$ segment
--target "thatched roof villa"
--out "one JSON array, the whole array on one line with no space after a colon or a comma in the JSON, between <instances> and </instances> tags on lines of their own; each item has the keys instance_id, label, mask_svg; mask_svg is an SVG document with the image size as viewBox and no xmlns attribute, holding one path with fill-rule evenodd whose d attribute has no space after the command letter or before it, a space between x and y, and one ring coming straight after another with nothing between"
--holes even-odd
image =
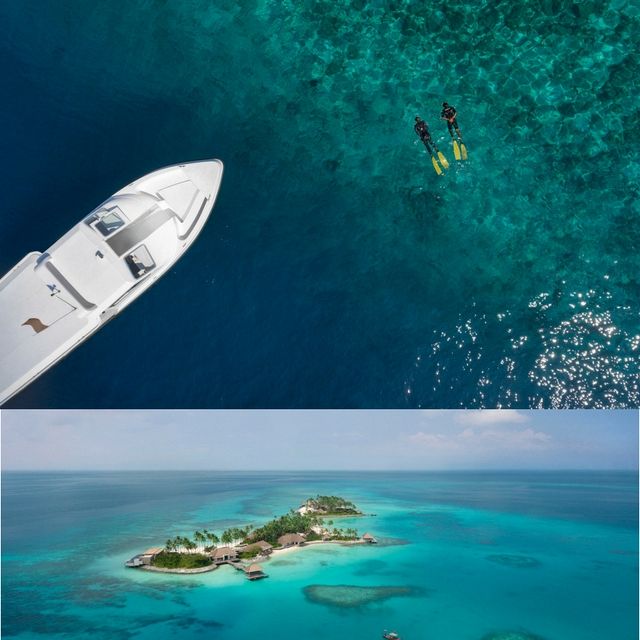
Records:
<instances>
[{"instance_id":1,"label":"thatched roof villa","mask_svg":"<svg viewBox=\"0 0 640 640\"><path fill-rule=\"evenodd\" d=\"M239 559L238 552L235 548L226 546L227 547L220 547L213 550L210 555L212 559L215 563L232 562L237 562Z\"/></svg>"},{"instance_id":2,"label":"thatched roof villa","mask_svg":"<svg viewBox=\"0 0 640 640\"><path fill-rule=\"evenodd\" d=\"M256 580L268 577L262 570L262 567L258 564L252 564L245 569L245 573L248 580Z\"/></svg>"},{"instance_id":3,"label":"thatched roof villa","mask_svg":"<svg viewBox=\"0 0 640 640\"><path fill-rule=\"evenodd\" d=\"M140 558L143 564L150 565L155 557L165 549L162 547L154 547L148 549L141 554L140 553Z\"/></svg>"},{"instance_id":4,"label":"thatched roof villa","mask_svg":"<svg viewBox=\"0 0 640 640\"><path fill-rule=\"evenodd\" d=\"M262 540L238 548L243 552L252 552L257 549L262 555L266 555L270 554L273 550L273 546L269 543L263 540Z\"/></svg>"},{"instance_id":5,"label":"thatched roof villa","mask_svg":"<svg viewBox=\"0 0 640 640\"><path fill-rule=\"evenodd\" d=\"M278 544L282 547L286 547L297 546L301 545L305 543L305 538L301 534L295 533L290 533L280 536L278 539Z\"/></svg>"}]
</instances>

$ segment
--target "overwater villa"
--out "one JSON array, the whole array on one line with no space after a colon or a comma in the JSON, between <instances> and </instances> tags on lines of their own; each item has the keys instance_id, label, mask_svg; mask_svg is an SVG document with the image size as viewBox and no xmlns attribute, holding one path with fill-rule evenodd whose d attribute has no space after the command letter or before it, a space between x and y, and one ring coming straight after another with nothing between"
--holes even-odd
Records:
<instances>
[{"instance_id":1,"label":"overwater villa","mask_svg":"<svg viewBox=\"0 0 640 640\"><path fill-rule=\"evenodd\" d=\"M369 533L365 533L362 537L362 540L370 544L376 544L377 540L374 536Z\"/></svg>"},{"instance_id":2,"label":"overwater villa","mask_svg":"<svg viewBox=\"0 0 640 640\"><path fill-rule=\"evenodd\" d=\"M244 570L247 578L252 581L268 577L262 570L262 567L258 564L253 564Z\"/></svg>"}]
</instances>

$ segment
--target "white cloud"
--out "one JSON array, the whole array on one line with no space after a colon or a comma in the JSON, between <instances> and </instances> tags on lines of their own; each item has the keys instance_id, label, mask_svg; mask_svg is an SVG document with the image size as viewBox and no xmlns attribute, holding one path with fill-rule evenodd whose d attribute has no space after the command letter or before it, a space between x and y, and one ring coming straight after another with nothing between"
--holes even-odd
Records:
<instances>
[{"instance_id":1,"label":"white cloud","mask_svg":"<svg viewBox=\"0 0 640 640\"><path fill-rule=\"evenodd\" d=\"M538 450L550 448L553 437L542 431L538 431L526 425L531 421L531 412L503 409L501 410L484 410L437 412L428 411L423 413L430 418L427 427L407 437L413 446L426 448L433 452L454 452L461 455L472 455L480 453L496 454L527 450ZM443 414L447 414L451 420L448 429L442 425Z\"/></svg>"},{"instance_id":2,"label":"white cloud","mask_svg":"<svg viewBox=\"0 0 640 640\"><path fill-rule=\"evenodd\" d=\"M516 410L506 409L499 409L497 410L473 410L456 412L455 421L460 424L474 426L482 426L502 424L522 424L530 421L530 415Z\"/></svg>"},{"instance_id":3,"label":"white cloud","mask_svg":"<svg viewBox=\"0 0 640 640\"><path fill-rule=\"evenodd\" d=\"M432 451L455 451L464 454L475 454L482 452L497 454L517 451L546 449L551 446L553 439L549 434L529 428L518 428L497 426L496 428L478 429L467 428L461 431L453 431L448 434L419 431L408 436L408 441L413 445L426 448Z\"/></svg>"}]
</instances>

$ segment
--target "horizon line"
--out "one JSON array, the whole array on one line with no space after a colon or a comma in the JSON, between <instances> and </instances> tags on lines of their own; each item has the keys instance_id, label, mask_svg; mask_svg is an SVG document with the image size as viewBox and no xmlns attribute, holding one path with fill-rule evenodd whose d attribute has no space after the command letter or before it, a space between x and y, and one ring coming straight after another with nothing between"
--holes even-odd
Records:
<instances>
[{"instance_id":1,"label":"horizon line","mask_svg":"<svg viewBox=\"0 0 640 640\"><path fill-rule=\"evenodd\" d=\"M617 468L532 468L473 468L451 469L341 469L338 468L314 469L252 469L240 468L236 469L188 468L170 469L172 468L158 469L145 468L135 469L62 468L38 469L2 468L0 472L16 472L35 473L58 472L167 472L175 473L181 472L267 473L308 473L312 472L323 473L453 473L480 472L601 472L640 472L639 467Z\"/></svg>"}]
</instances>

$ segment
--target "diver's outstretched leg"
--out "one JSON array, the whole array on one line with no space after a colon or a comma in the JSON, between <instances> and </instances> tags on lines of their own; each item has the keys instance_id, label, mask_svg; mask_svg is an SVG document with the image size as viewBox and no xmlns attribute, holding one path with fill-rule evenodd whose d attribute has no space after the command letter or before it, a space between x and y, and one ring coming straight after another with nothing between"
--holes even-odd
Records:
<instances>
[{"instance_id":1,"label":"diver's outstretched leg","mask_svg":"<svg viewBox=\"0 0 640 640\"><path fill-rule=\"evenodd\" d=\"M440 176L442 175L442 170L435 155L434 150L435 149L440 157L441 161L444 159L444 162L442 163L446 169L449 165L446 158L438 151L436 146L433 142L433 140L429 141L423 140L424 144L431 157L431 163L436 173ZM433 145L433 149L431 148Z\"/></svg>"},{"instance_id":2,"label":"diver's outstretched leg","mask_svg":"<svg viewBox=\"0 0 640 640\"><path fill-rule=\"evenodd\" d=\"M427 139L423 139L423 142L426 148L430 155L434 169L438 175L442 175L443 172L437 160L431 147L433 142L430 143Z\"/></svg>"},{"instance_id":3,"label":"diver's outstretched leg","mask_svg":"<svg viewBox=\"0 0 640 640\"><path fill-rule=\"evenodd\" d=\"M453 126L451 122L447 121L448 128L452 141L453 146L454 156L457 161L461 161L461 154L459 146L453 132Z\"/></svg>"},{"instance_id":4,"label":"diver's outstretched leg","mask_svg":"<svg viewBox=\"0 0 640 640\"><path fill-rule=\"evenodd\" d=\"M454 121L454 126L458 137L460 142L460 148L462 160L467 160L468 156L466 146L463 141L461 133L456 121Z\"/></svg>"},{"instance_id":5,"label":"diver's outstretched leg","mask_svg":"<svg viewBox=\"0 0 640 640\"><path fill-rule=\"evenodd\" d=\"M446 158L443 153L439 150L435 143L432 142L433 147L438 158L440 162L445 169L449 169L449 164Z\"/></svg>"}]
</instances>

